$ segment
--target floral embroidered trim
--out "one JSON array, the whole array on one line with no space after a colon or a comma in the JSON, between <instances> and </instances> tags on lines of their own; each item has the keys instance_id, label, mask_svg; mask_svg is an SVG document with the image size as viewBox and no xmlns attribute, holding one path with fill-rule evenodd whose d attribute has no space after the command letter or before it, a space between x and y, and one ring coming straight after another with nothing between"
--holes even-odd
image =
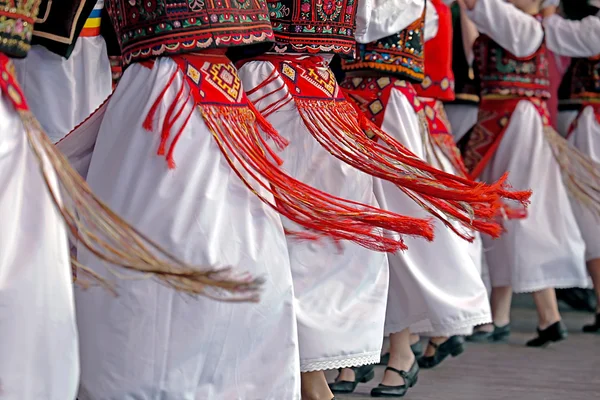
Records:
<instances>
[{"instance_id":1,"label":"floral embroidered trim","mask_svg":"<svg viewBox=\"0 0 600 400\"><path fill-rule=\"evenodd\" d=\"M13 57L25 57L31 46L31 41L33 34L33 25L38 12L41 0L0 0L0 52Z\"/></svg>"}]
</instances>

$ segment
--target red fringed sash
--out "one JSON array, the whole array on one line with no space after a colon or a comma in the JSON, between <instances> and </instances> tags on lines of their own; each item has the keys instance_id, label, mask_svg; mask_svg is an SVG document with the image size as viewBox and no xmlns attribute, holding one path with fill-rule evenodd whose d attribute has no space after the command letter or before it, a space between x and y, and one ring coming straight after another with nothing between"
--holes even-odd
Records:
<instances>
[{"instance_id":1,"label":"red fringed sash","mask_svg":"<svg viewBox=\"0 0 600 400\"><path fill-rule=\"evenodd\" d=\"M248 101L235 68L224 55L185 55L172 57L179 67L153 105L143 125L149 131L155 131L155 113L167 90L173 83L176 75L181 74L185 77L185 84L178 90L176 99L170 107L160 129L161 139L158 154L166 157L169 168L175 168L174 148L184 128L174 132L173 127L176 120L182 118L187 122L197 106L214 138L231 167L239 177L261 200L292 221L310 230L312 232L296 233L299 237L313 239L326 235L337 240L349 240L376 251L394 252L406 248L402 240L381 236L384 229L402 234L425 237L430 240L434 237L430 221L407 217L355 202L332 196L311 187L285 174L279 167L282 162L270 148L259 131L258 127L282 149L287 143ZM259 186L271 193L276 201L260 195ZM192 102L196 107L187 107Z\"/></svg>"},{"instance_id":2,"label":"red fringed sash","mask_svg":"<svg viewBox=\"0 0 600 400\"><path fill-rule=\"evenodd\" d=\"M600 125L600 102L585 102L581 104L581 107L576 118L574 119L569 127L567 135L567 140L571 136L577 127L579 119L584 111L588 106L593 108L596 120Z\"/></svg>"},{"instance_id":3,"label":"red fringed sash","mask_svg":"<svg viewBox=\"0 0 600 400\"><path fill-rule=\"evenodd\" d=\"M594 213L600 217L600 165L583 154L571 145L554 130L550 124L550 115L545 101L535 98L517 98L503 99L485 99L481 102L478 120L468 141L464 154L465 165L469 169L471 177L475 178L479 176L492 158L499 146L508 126L514 111L520 101L530 101L535 107L542 119L545 139L552 151L554 157L561 169L564 183L572 197L580 202Z\"/></svg>"},{"instance_id":4,"label":"red fringed sash","mask_svg":"<svg viewBox=\"0 0 600 400\"><path fill-rule=\"evenodd\" d=\"M255 92L277 79L282 79L288 89L288 95L278 102L260 111L265 115L294 100L305 125L316 140L335 157L360 170L374 176L394 183L423 207L464 238L470 240L473 236L458 231L448 220L458 220L467 228L498 236L502 228L492 219L499 206L499 193L526 203L530 193L521 193L506 192L504 180L492 185L480 184L436 169L417 157L361 114L357 113L353 104L346 101L331 72L320 57L266 55L252 59L273 63L275 69L272 75L262 84L248 92ZM365 133L374 135L381 142L370 140Z\"/></svg>"}]
</instances>

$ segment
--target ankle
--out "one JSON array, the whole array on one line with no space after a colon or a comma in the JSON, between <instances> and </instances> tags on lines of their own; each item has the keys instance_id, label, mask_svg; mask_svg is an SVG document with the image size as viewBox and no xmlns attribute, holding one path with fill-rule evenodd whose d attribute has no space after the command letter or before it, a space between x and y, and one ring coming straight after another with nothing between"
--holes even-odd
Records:
<instances>
[{"instance_id":1,"label":"ankle","mask_svg":"<svg viewBox=\"0 0 600 400\"><path fill-rule=\"evenodd\" d=\"M494 319L493 325L497 327L502 327L506 326L510 324L510 318L496 318L498 319Z\"/></svg>"},{"instance_id":2,"label":"ankle","mask_svg":"<svg viewBox=\"0 0 600 400\"><path fill-rule=\"evenodd\" d=\"M538 326L540 330L544 330L556 323L560 322L561 320L560 316L558 317L540 318Z\"/></svg>"}]
</instances>

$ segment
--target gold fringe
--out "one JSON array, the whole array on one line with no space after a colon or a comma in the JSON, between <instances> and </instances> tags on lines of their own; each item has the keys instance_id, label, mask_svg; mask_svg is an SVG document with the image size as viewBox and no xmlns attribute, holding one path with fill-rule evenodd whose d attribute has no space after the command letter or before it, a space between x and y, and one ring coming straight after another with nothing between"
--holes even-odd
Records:
<instances>
[{"instance_id":1,"label":"gold fringe","mask_svg":"<svg viewBox=\"0 0 600 400\"><path fill-rule=\"evenodd\" d=\"M182 262L128 224L95 196L87 184L76 171L72 169L67 160L55 146L51 143L35 118L30 112L20 112L30 146L39 161L40 170L52 199L70 232L77 241L98 258L106 262L126 269L143 273L138 279L154 278L177 291L192 295L199 295L222 301L258 301L263 280L251 277L247 274L236 274L228 267L218 269L192 266ZM86 288L93 282L116 294L114 287L95 272L83 266L72 256L73 264L81 274L76 281ZM108 271L115 277L122 279L114 268L108 267ZM59 186L53 184L56 177Z\"/></svg>"},{"instance_id":2,"label":"gold fringe","mask_svg":"<svg viewBox=\"0 0 600 400\"><path fill-rule=\"evenodd\" d=\"M551 126L543 128L546 139L552 150L553 154L561 169L563 180L567 189L573 198L590 210L595 215L600 218L600 164L591 159L582 153L556 132Z\"/></svg>"}]
</instances>

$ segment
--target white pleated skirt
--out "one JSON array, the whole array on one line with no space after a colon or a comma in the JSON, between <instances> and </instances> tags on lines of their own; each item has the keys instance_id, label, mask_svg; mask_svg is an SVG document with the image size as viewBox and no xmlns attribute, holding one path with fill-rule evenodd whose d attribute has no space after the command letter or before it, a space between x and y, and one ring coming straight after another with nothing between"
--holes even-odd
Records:
<instances>
[{"instance_id":1,"label":"white pleated skirt","mask_svg":"<svg viewBox=\"0 0 600 400\"><path fill-rule=\"evenodd\" d=\"M30 149L23 125L12 105L0 94L0 231L0 398L10 400L73 400L76 396L79 374L78 345L67 234L62 220L53 203L41 173L38 159ZM56 187L57 181L50 178L50 184Z\"/></svg>"},{"instance_id":2,"label":"white pleated skirt","mask_svg":"<svg viewBox=\"0 0 600 400\"><path fill-rule=\"evenodd\" d=\"M388 267L386 255L368 250L352 242L342 242L341 250L331 243L299 241L291 238L288 242L296 298L301 368L302 372L341 368L376 363L380 360L388 285ZM294 100L266 118L291 144L278 155L284 160L283 169L295 178L318 189L336 196L370 205L378 206L373 191L373 179L329 154L311 135L301 118ZM247 91L256 87L271 75L275 67L271 62L255 61L245 64L239 71ZM250 96L259 110L290 94L280 75L279 77ZM298 230L297 226L284 218L284 226L291 230ZM283 86L282 89L260 100L256 100Z\"/></svg>"},{"instance_id":3,"label":"white pleated skirt","mask_svg":"<svg viewBox=\"0 0 600 400\"><path fill-rule=\"evenodd\" d=\"M113 297L101 290L77 291L76 295L82 366L80 400L202 400L227 399L238 400L261 399L275 400L300 398L298 347L292 282L286 242L280 217L245 186L227 162L198 110L194 111L175 148L174 157L177 167L169 170L164 156L156 156L161 132L148 132L141 126L150 108L177 69L175 62L167 58L158 58L151 70L136 63L126 70L110 102L100 130L87 178L91 187L114 211L169 252L191 265L232 266L265 278L260 304L218 302L208 299L186 297L152 280L117 280L107 275L104 264L82 249L78 248L80 260L117 285L119 297ZM156 121L163 121L182 84L183 77L180 73L169 88L156 112ZM179 131L182 121L178 120L172 130Z\"/></svg>"},{"instance_id":4,"label":"white pleated skirt","mask_svg":"<svg viewBox=\"0 0 600 400\"><path fill-rule=\"evenodd\" d=\"M506 231L499 239L494 240L484 236L484 245L492 287L512 286L515 292L532 292L548 288L587 287L587 275L585 267L583 238L577 225L566 189L561 177L561 171L544 136L542 119L534 105L526 100L522 100L518 105L512 116L498 149L481 175L481 179L488 182L495 181L508 171L510 184L517 190L533 189L533 193L527 219L505 221Z\"/></svg>"},{"instance_id":5,"label":"white pleated skirt","mask_svg":"<svg viewBox=\"0 0 600 400\"><path fill-rule=\"evenodd\" d=\"M578 150L589 157L596 162L600 164L600 125L595 116L593 107L587 106L579 116L576 127L569 138L570 143L574 145ZM572 206L582 235L585 242L586 248L585 256L587 261L600 258L600 218L592 213L578 202L573 199ZM559 116L559 121L561 118L562 112Z\"/></svg>"},{"instance_id":6,"label":"white pleated skirt","mask_svg":"<svg viewBox=\"0 0 600 400\"><path fill-rule=\"evenodd\" d=\"M481 278L481 263L475 262L480 249L479 244L470 244L456 235L439 221L435 221L435 238L433 242L412 238L405 238L408 248L406 252L389 255L390 269L390 288L385 328L386 334L395 333L410 327L411 332L437 336L446 336L469 333L473 326L491 322L491 314L485 286ZM425 159L425 150L421 137L418 117L408 100L399 90L393 89L386 107L382 129L406 146L417 155ZM382 207L391 211L415 217L428 218L429 214L404 194L394 185L386 181L376 180L376 195Z\"/></svg>"},{"instance_id":7,"label":"white pleated skirt","mask_svg":"<svg viewBox=\"0 0 600 400\"><path fill-rule=\"evenodd\" d=\"M57 142L84 120L109 96L112 90L112 81L110 64L104 39L100 36L78 38L71 56L66 59L38 45L33 46L25 59L15 60L19 80L31 109L52 141Z\"/></svg>"}]
</instances>

